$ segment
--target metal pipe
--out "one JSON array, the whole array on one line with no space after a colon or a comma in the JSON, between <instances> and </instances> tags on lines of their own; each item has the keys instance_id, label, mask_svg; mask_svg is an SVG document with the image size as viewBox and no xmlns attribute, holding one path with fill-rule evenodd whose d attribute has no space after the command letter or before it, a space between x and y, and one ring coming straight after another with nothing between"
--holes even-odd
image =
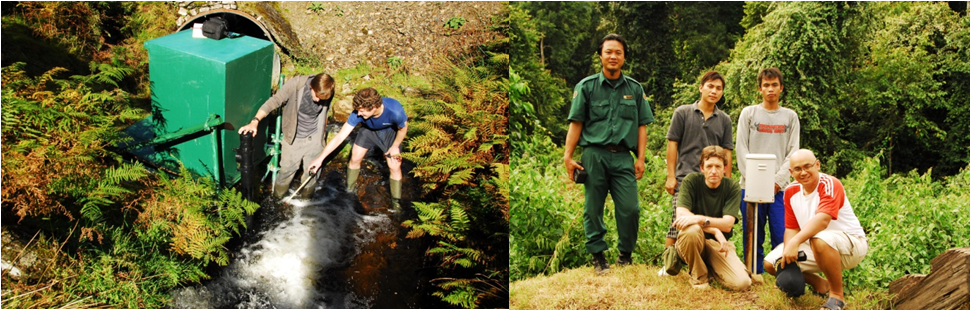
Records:
<instances>
[{"instance_id":1,"label":"metal pipe","mask_svg":"<svg viewBox=\"0 0 971 311\"><path fill-rule=\"evenodd\" d=\"M254 141L254 136L248 132L244 134L240 134L240 147L235 149L236 153L236 158L238 165L237 169L240 173L240 185L243 197L251 201L256 201L255 194L255 184L254 179L255 169L253 161Z\"/></svg>"},{"instance_id":2,"label":"metal pipe","mask_svg":"<svg viewBox=\"0 0 971 311\"><path fill-rule=\"evenodd\" d=\"M213 131L213 128L223 124L224 120L219 115L211 114L203 124L193 126L171 133L161 135L151 140L130 146L124 148L124 150L135 150L150 145L164 144L170 141L176 140L189 135L204 131Z\"/></svg>"},{"instance_id":3,"label":"metal pipe","mask_svg":"<svg viewBox=\"0 0 971 311\"><path fill-rule=\"evenodd\" d=\"M282 136L281 134L282 114L278 114L276 120L275 131L270 140L272 143L270 147L267 151L271 158L267 166L267 174L272 174L271 191L275 191L277 176L279 169L279 161L281 150ZM285 75L280 74L278 92L282 89L285 79Z\"/></svg>"}]
</instances>

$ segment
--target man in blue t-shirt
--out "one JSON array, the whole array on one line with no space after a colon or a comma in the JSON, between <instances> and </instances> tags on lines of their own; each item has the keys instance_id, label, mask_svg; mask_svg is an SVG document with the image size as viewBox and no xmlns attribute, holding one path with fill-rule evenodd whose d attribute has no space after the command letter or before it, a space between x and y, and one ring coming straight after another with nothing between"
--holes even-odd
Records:
<instances>
[{"instance_id":1,"label":"man in blue t-shirt","mask_svg":"<svg viewBox=\"0 0 971 311\"><path fill-rule=\"evenodd\" d=\"M339 146L350 134L358 124L363 125L353 144L347 172L347 192L354 192L356 188L356 183L360 170L362 160L370 149L377 147L384 153L390 172L390 187L393 206L397 211L400 207L402 173L401 168L400 145L407 132L407 116L400 102L391 98L382 98L374 88L367 88L358 92L353 99L353 111L337 135L328 142L323 151L311 164L309 170L314 173L322 164L323 160Z\"/></svg>"}]
</instances>

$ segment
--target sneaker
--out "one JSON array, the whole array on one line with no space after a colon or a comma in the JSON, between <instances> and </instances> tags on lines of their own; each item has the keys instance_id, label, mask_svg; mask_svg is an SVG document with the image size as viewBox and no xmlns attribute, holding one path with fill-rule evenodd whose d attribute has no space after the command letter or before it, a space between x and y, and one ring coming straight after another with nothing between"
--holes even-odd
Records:
<instances>
[{"instance_id":1,"label":"sneaker","mask_svg":"<svg viewBox=\"0 0 971 311\"><path fill-rule=\"evenodd\" d=\"M682 267L681 259L680 258L675 247L673 245L667 247L662 254L663 261L663 265L662 272L669 276L673 276L678 275ZM665 276L660 273L659 274L661 276Z\"/></svg>"},{"instance_id":2,"label":"sneaker","mask_svg":"<svg viewBox=\"0 0 971 311\"><path fill-rule=\"evenodd\" d=\"M616 265L622 266L623 265L628 265L632 264L632 254L628 252L620 252L620 256L618 258L616 262Z\"/></svg>"},{"instance_id":3,"label":"sneaker","mask_svg":"<svg viewBox=\"0 0 971 311\"><path fill-rule=\"evenodd\" d=\"M595 272L599 275L606 273L608 269L609 271L609 266L602 252L592 254Z\"/></svg>"}]
</instances>

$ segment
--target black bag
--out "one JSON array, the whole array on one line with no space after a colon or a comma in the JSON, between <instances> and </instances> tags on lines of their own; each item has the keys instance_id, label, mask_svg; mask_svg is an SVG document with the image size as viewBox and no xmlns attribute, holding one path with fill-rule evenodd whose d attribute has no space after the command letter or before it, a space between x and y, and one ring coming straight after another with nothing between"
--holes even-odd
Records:
<instances>
[{"instance_id":1,"label":"black bag","mask_svg":"<svg viewBox=\"0 0 971 311\"><path fill-rule=\"evenodd\" d=\"M222 17L218 16L210 19L204 22L202 29L203 35L208 38L219 40L228 36L228 30L227 23Z\"/></svg>"},{"instance_id":2,"label":"black bag","mask_svg":"<svg viewBox=\"0 0 971 311\"><path fill-rule=\"evenodd\" d=\"M575 169L572 176L574 181L579 184L585 183L585 182L587 178L587 173L585 170ZM577 164L582 166L582 162L578 161Z\"/></svg>"}]
</instances>

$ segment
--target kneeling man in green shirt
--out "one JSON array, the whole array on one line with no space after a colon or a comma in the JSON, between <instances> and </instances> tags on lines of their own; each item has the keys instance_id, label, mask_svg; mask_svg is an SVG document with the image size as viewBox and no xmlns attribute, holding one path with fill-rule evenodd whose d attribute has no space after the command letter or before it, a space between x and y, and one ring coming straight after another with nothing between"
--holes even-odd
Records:
<instances>
[{"instance_id":1,"label":"kneeling man in green shirt","mask_svg":"<svg viewBox=\"0 0 971 311\"><path fill-rule=\"evenodd\" d=\"M674 225L680 232L675 246L678 254L688 266L691 285L697 289L707 289L710 275L726 287L733 290L747 290L751 284L751 277L736 253L734 245L727 240L732 236L732 228L740 217L740 210L741 190L739 184L724 176L724 170L730 161L724 148L717 146L708 146L703 149L700 160L701 172L692 173L686 176L681 183Z\"/></svg>"}]
</instances>

